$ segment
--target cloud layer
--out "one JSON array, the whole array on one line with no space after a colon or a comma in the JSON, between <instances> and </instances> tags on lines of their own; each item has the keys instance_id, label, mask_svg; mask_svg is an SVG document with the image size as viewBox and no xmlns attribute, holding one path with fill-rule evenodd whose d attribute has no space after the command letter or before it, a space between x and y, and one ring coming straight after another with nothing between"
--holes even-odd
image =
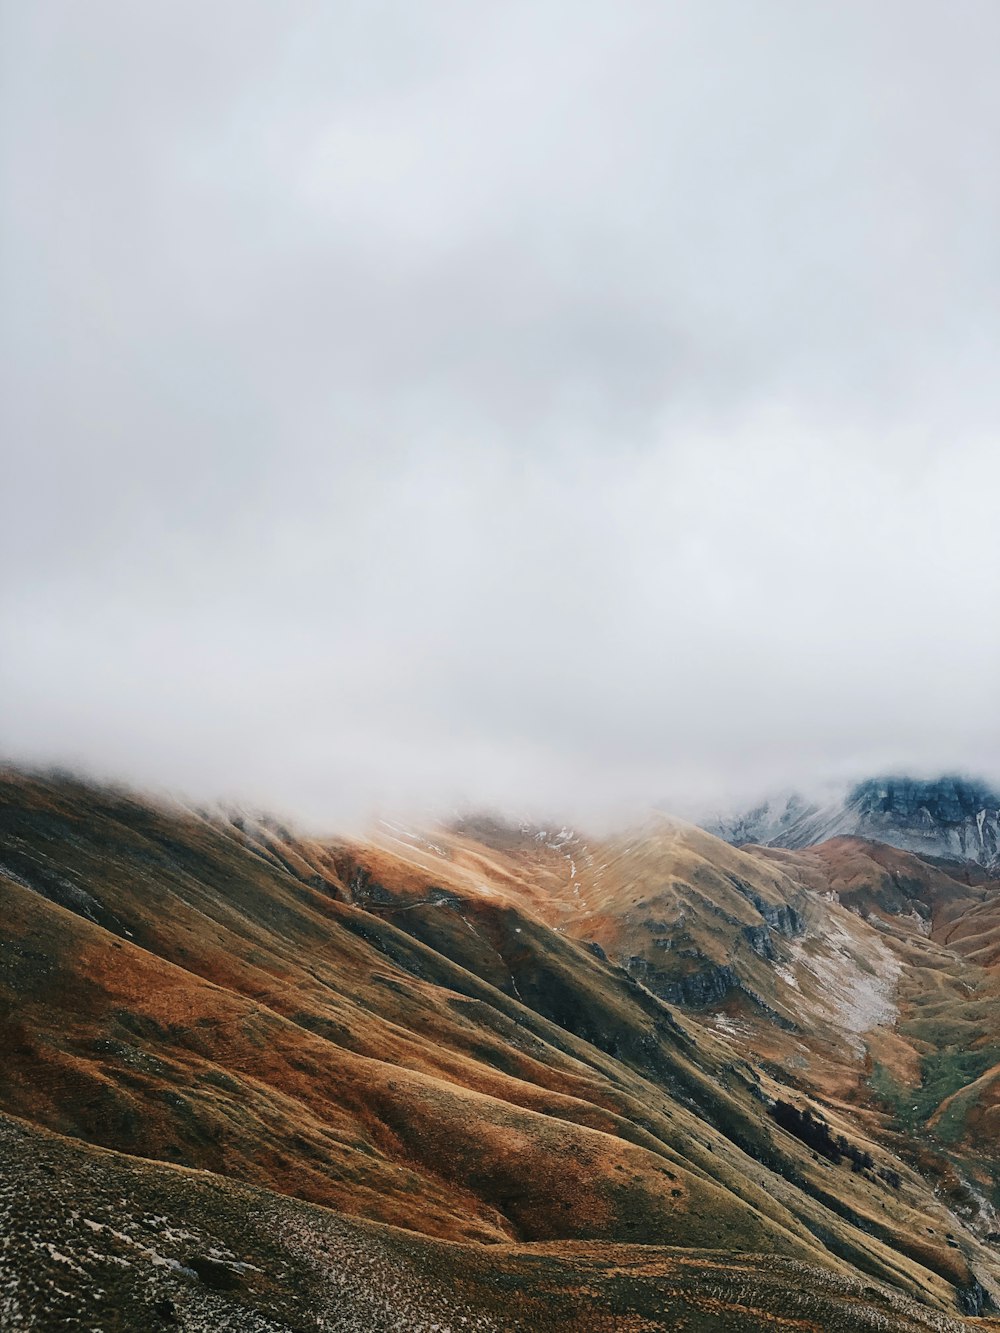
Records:
<instances>
[{"instance_id":1,"label":"cloud layer","mask_svg":"<svg viewBox=\"0 0 1000 1333\"><path fill-rule=\"evenodd\" d=\"M3 749L15 759L68 763L189 793L265 801L329 826L381 810L475 803L594 819L660 800L684 810L772 785L886 768L969 768L999 778L1000 351L1000 88L994 70L1000 15L992 3L759 3L418 5L40 3L3 6L3 397L6 440L2 637Z\"/></svg>"}]
</instances>

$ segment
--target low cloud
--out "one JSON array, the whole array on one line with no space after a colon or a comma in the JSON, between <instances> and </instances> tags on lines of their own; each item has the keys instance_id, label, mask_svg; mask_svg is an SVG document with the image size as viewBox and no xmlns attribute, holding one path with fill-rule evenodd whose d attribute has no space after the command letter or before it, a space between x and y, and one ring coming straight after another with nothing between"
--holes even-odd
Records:
<instances>
[{"instance_id":1,"label":"low cloud","mask_svg":"<svg viewBox=\"0 0 1000 1333\"><path fill-rule=\"evenodd\" d=\"M3 421L8 441L0 663L4 750L15 760L62 763L194 795L260 801L330 827L382 810L427 812L475 804L589 820L617 818L655 801L685 812L780 785L888 768L965 769L1000 778L997 496L1000 492L998 344L1000 179L992 168L1000 105L992 63L1000 22L991 4L794 6L511 5L491 14L462 6L171 5L156 11L113 3L4 6Z\"/></svg>"}]
</instances>

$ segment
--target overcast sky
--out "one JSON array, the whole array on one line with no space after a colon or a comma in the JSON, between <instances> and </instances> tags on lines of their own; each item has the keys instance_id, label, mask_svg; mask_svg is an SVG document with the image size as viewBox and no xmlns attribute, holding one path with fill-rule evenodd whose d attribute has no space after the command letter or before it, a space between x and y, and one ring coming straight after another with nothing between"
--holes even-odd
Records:
<instances>
[{"instance_id":1,"label":"overcast sky","mask_svg":"<svg viewBox=\"0 0 1000 1333\"><path fill-rule=\"evenodd\" d=\"M331 828L371 813L485 804L592 820L661 802L685 812L783 785L887 769L964 769L1000 779L1000 17L996 0L754 0L529 3L9 0L1 6L3 512L0 748L14 760L56 762L191 794L258 801Z\"/></svg>"}]
</instances>

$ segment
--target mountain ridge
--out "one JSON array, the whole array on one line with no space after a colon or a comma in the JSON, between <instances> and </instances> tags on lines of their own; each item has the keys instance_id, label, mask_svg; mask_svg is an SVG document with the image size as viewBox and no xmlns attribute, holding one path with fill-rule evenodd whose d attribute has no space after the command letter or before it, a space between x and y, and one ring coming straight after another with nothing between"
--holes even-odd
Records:
<instances>
[{"instance_id":1,"label":"mountain ridge","mask_svg":"<svg viewBox=\"0 0 1000 1333\"><path fill-rule=\"evenodd\" d=\"M1000 792L982 780L947 774L934 779L888 776L863 779L848 790L840 800L815 801L795 792L768 798L742 813L704 820L702 827L734 845L757 845L800 849L839 835L861 837L941 859L972 861L990 870L1000 866Z\"/></svg>"}]
</instances>

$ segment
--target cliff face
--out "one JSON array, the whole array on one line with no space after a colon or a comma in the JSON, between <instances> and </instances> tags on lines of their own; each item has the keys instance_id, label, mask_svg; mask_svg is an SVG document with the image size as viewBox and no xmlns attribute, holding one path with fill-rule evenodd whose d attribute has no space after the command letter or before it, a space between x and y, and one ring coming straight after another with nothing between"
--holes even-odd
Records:
<instances>
[{"instance_id":1,"label":"cliff face","mask_svg":"<svg viewBox=\"0 0 1000 1333\"><path fill-rule=\"evenodd\" d=\"M903 778L867 781L855 788L848 803L857 811L860 834L894 845L937 855L977 861L985 865L996 864L1000 850L1000 794L983 784L948 776L935 781L919 781Z\"/></svg>"},{"instance_id":2,"label":"cliff face","mask_svg":"<svg viewBox=\"0 0 1000 1333\"><path fill-rule=\"evenodd\" d=\"M705 828L737 846L751 844L800 849L840 835L862 837L934 857L975 862L990 870L1000 867L1000 793L982 782L949 775L930 780L891 776L870 779L855 785L841 802L811 803L796 795L767 800L744 814L707 822Z\"/></svg>"}]
</instances>

